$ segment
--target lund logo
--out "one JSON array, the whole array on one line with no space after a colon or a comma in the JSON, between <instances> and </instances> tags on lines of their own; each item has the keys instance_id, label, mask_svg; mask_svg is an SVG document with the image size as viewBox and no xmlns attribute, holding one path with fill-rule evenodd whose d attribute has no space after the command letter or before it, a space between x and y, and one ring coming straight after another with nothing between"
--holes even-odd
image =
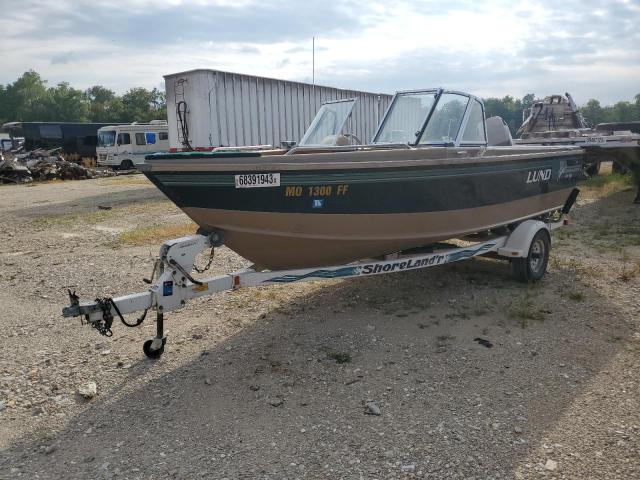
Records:
<instances>
[{"instance_id":1,"label":"lund logo","mask_svg":"<svg viewBox=\"0 0 640 480\"><path fill-rule=\"evenodd\" d=\"M552 173L552 168L547 168L549 169L529 171L528 174L526 183L533 183L550 180Z\"/></svg>"}]
</instances>

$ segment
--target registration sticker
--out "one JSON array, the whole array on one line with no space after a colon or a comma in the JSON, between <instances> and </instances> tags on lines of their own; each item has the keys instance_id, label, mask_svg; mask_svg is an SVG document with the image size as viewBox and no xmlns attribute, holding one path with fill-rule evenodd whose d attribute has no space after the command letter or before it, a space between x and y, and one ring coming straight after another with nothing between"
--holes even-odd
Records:
<instances>
[{"instance_id":1,"label":"registration sticker","mask_svg":"<svg viewBox=\"0 0 640 480\"><path fill-rule=\"evenodd\" d=\"M235 175L235 187L239 188L272 187L276 187L280 186L280 173L257 173L255 174L247 174Z\"/></svg>"}]
</instances>

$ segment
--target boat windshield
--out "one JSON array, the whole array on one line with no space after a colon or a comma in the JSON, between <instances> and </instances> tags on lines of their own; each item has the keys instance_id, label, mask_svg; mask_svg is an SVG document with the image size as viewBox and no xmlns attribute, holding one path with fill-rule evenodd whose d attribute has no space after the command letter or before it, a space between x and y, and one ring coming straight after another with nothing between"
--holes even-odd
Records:
<instances>
[{"instance_id":1,"label":"boat windshield","mask_svg":"<svg viewBox=\"0 0 640 480\"><path fill-rule=\"evenodd\" d=\"M116 132L112 130L106 131L98 131L98 146L103 147L109 147L114 146L116 138Z\"/></svg>"},{"instance_id":2,"label":"boat windshield","mask_svg":"<svg viewBox=\"0 0 640 480\"><path fill-rule=\"evenodd\" d=\"M430 91L426 92L415 92L401 93L397 95L389 111L386 115L373 143L415 143L425 121L433 106L436 96L437 91Z\"/></svg>"},{"instance_id":3,"label":"boat windshield","mask_svg":"<svg viewBox=\"0 0 640 480\"><path fill-rule=\"evenodd\" d=\"M438 144L455 142L469 101L469 97L452 93L443 93L440 98L431 116L419 143L424 144L434 143Z\"/></svg>"},{"instance_id":4,"label":"boat windshield","mask_svg":"<svg viewBox=\"0 0 640 480\"><path fill-rule=\"evenodd\" d=\"M300 145L335 145L344 125L349 117L357 99L353 99L339 100L323 104L300 142Z\"/></svg>"}]
</instances>

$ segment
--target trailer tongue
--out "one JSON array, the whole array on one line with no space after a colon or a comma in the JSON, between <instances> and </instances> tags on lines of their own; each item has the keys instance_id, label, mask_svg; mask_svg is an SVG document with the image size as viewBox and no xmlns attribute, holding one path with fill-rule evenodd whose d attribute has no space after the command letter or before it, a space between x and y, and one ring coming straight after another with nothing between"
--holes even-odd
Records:
<instances>
[{"instance_id":1,"label":"trailer tongue","mask_svg":"<svg viewBox=\"0 0 640 480\"><path fill-rule=\"evenodd\" d=\"M550 231L566 223L561 217L555 221L525 220L508 234L484 237L483 241L467 242L465 246L443 248L439 245L432 246L426 251L409 255L394 254L379 260L368 260L341 265L316 268L269 271L259 271L249 268L232 273L198 280L191 275L195 268L195 261L198 254L208 249L212 250L220 243L215 234L208 236L198 234L167 241L162 245L159 256L155 263L152 278L144 280L152 286L146 291L115 298L103 297L87 303L81 303L77 294L69 291L70 305L62 310L63 317L83 317L86 322L105 336L111 336L114 319L120 319L125 326L134 327L142 324L150 308L156 311L156 336L143 344L143 351L149 358L157 358L162 355L166 341L164 329L164 314L184 307L189 300L224 291L247 287L340 278L358 277L425 268L464 260L483 255L492 255L510 259L515 277L520 281L529 282L540 280L545 273L549 255ZM124 316L139 311L144 313L133 322L128 322Z\"/></svg>"}]
</instances>

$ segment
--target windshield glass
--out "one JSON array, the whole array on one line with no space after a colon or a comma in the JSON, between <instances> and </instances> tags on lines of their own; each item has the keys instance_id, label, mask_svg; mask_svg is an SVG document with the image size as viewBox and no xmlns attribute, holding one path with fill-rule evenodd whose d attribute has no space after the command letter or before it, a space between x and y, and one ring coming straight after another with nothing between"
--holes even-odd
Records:
<instances>
[{"instance_id":1,"label":"windshield glass","mask_svg":"<svg viewBox=\"0 0 640 480\"><path fill-rule=\"evenodd\" d=\"M107 147L114 146L116 137L116 131L98 131L98 146Z\"/></svg>"},{"instance_id":2,"label":"windshield glass","mask_svg":"<svg viewBox=\"0 0 640 480\"><path fill-rule=\"evenodd\" d=\"M337 139L337 135L340 134L343 127L351 112L356 101L356 98L323 104L300 142L300 145L334 145Z\"/></svg>"},{"instance_id":3,"label":"windshield glass","mask_svg":"<svg viewBox=\"0 0 640 480\"><path fill-rule=\"evenodd\" d=\"M420 144L431 143L447 143L455 141L464 115L469 98L461 95L449 93L444 93L440 98L436 107L420 140Z\"/></svg>"},{"instance_id":4,"label":"windshield glass","mask_svg":"<svg viewBox=\"0 0 640 480\"><path fill-rule=\"evenodd\" d=\"M421 92L417 93L408 93L398 94L390 110L387 114L379 131L374 140L374 143L415 143L416 138L420 131L427 116L432 108L436 92Z\"/></svg>"}]
</instances>

